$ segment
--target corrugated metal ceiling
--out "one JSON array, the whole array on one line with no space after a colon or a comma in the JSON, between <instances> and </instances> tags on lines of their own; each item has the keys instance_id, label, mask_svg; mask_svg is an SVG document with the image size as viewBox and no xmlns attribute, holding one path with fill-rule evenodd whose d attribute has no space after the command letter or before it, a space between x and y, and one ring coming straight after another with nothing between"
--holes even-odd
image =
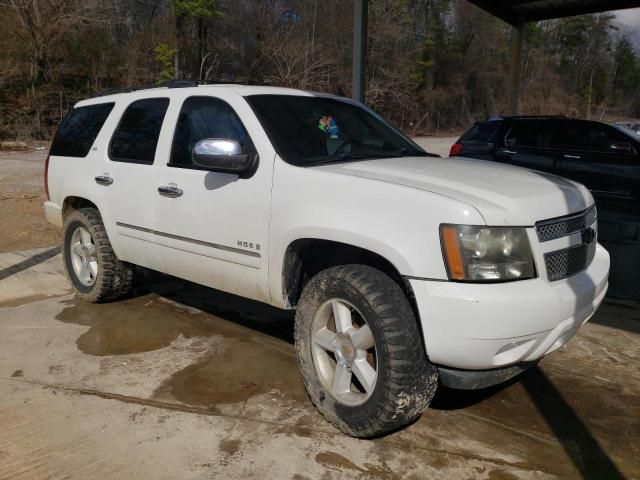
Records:
<instances>
[{"instance_id":1,"label":"corrugated metal ceiling","mask_svg":"<svg viewBox=\"0 0 640 480\"><path fill-rule=\"evenodd\" d=\"M513 25L518 25L526 22L608 11L631 8L640 7L640 0L468 0L472 3L507 22Z\"/></svg>"}]
</instances>

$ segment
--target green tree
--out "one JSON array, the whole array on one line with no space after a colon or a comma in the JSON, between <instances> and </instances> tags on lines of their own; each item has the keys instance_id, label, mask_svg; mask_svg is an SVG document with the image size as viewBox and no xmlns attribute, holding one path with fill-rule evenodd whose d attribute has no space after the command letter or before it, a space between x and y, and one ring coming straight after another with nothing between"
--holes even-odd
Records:
<instances>
[{"instance_id":1,"label":"green tree","mask_svg":"<svg viewBox=\"0 0 640 480\"><path fill-rule=\"evenodd\" d=\"M208 31L208 21L216 19L223 15L218 8L218 0L172 0L179 46L176 55L185 50L184 48L187 25L189 19L195 22L197 34L197 67L199 73L201 64L207 53ZM179 65L179 58L175 63Z\"/></svg>"},{"instance_id":2,"label":"green tree","mask_svg":"<svg viewBox=\"0 0 640 480\"><path fill-rule=\"evenodd\" d=\"M175 79L175 68L174 61L177 50L178 49L170 47L167 43L160 43L153 49L157 60L162 64L163 68L159 75L159 82Z\"/></svg>"},{"instance_id":3,"label":"green tree","mask_svg":"<svg viewBox=\"0 0 640 480\"><path fill-rule=\"evenodd\" d=\"M623 36L618 42L616 46L614 59L615 63L615 69L613 85L615 89L625 96L635 91L639 84L640 80L640 63L631 43L627 37Z\"/></svg>"}]
</instances>

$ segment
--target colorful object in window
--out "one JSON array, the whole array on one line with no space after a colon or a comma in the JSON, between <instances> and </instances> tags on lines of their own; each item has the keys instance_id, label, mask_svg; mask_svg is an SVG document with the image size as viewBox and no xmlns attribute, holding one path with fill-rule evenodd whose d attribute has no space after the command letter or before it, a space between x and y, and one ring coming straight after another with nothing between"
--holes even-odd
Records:
<instances>
[{"instance_id":1,"label":"colorful object in window","mask_svg":"<svg viewBox=\"0 0 640 480\"><path fill-rule=\"evenodd\" d=\"M318 125L318 128L325 132L329 134L332 139L339 139L339 129L337 123L333 117L327 115L320 118Z\"/></svg>"}]
</instances>

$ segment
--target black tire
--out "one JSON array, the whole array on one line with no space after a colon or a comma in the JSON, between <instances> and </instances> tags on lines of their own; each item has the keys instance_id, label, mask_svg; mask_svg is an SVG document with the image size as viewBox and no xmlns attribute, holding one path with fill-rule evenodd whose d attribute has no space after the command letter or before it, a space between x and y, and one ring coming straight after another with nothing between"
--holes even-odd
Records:
<instances>
[{"instance_id":1,"label":"black tire","mask_svg":"<svg viewBox=\"0 0 640 480\"><path fill-rule=\"evenodd\" d=\"M306 389L313 403L325 418L343 432L354 437L367 438L379 436L396 430L415 420L428 406L435 393L438 383L437 370L427 359L414 313L402 289L386 275L376 269L361 265L345 265L324 270L311 279L305 287L298 305L295 322L295 341L298 362ZM312 351L312 328L314 316L320 307L332 298L349 302L366 321L373 335L377 360L377 379L370 395L362 404L356 406L348 405L334 397L323 384L316 368Z\"/></svg>"},{"instance_id":2,"label":"black tire","mask_svg":"<svg viewBox=\"0 0 640 480\"><path fill-rule=\"evenodd\" d=\"M78 296L91 303L96 303L114 299L128 294L132 289L135 267L131 264L119 260L113 250L109 240L100 214L97 209L88 207L72 211L65 219L62 237L63 241L62 250L63 260L68 277ZM73 267L71 256L71 239L74 232L79 227L83 227L88 231L95 246L98 269L93 285L86 285L78 277Z\"/></svg>"}]
</instances>

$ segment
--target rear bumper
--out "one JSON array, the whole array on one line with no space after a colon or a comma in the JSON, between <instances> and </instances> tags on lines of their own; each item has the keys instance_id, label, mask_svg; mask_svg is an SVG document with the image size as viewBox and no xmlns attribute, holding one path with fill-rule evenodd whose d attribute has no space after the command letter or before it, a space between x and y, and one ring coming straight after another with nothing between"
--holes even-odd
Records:
<instances>
[{"instance_id":1,"label":"rear bumper","mask_svg":"<svg viewBox=\"0 0 640 480\"><path fill-rule=\"evenodd\" d=\"M422 280L410 280L420 315L427 354L433 363L449 368L473 370L489 370L525 362L534 362L565 344L594 313L606 294L608 284L609 256L605 249L598 244L594 259L586 270L564 280L550 282L543 278L499 284L477 284Z\"/></svg>"},{"instance_id":2,"label":"rear bumper","mask_svg":"<svg viewBox=\"0 0 640 480\"><path fill-rule=\"evenodd\" d=\"M44 206L45 216L48 222L57 226L61 227L63 226L63 222L62 207L56 203L49 201L45 201Z\"/></svg>"}]
</instances>

